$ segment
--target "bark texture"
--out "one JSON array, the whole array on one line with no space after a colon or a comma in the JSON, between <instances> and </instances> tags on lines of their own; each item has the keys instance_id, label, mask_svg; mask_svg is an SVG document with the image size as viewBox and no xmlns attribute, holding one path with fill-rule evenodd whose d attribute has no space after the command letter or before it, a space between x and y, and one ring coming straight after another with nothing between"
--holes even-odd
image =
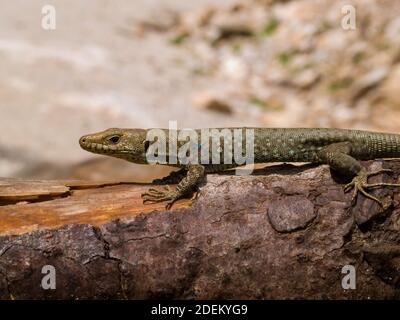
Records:
<instances>
[{"instance_id":1,"label":"bark texture","mask_svg":"<svg viewBox=\"0 0 400 320\"><path fill-rule=\"evenodd\" d=\"M149 185L126 183L91 183L79 181L25 181L0 178L0 299L62 299L123 298L241 299L322 298L383 299L400 297L400 190L378 189L373 194L392 199L392 205L383 212L375 202L360 196L354 208L350 202L351 195L342 193L342 183L347 181L331 172L327 166L302 166L280 165L257 170L253 176L210 175L202 186L197 200L181 200L169 211L165 211L163 204L142 205L140 195ZM363 163L371 170L389 168L394 170L394 176L383 175L372 177L371 182L399 180L400 161L376 161ZM56 273L56 289L44 290L41 286L45 264L54 266ZM347 265L354 265L356 273L356 289L343 290L342 283L345 276L341 269Z\"/></svg>"}]
</instances>

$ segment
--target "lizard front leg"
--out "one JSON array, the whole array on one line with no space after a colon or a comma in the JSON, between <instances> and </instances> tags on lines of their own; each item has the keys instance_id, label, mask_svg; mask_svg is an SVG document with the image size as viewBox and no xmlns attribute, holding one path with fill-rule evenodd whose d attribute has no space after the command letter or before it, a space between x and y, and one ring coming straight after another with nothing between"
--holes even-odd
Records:
<instances>
[{"instance_id":1,"label":"lizard front leg","mask_svg":"<svg viewBox=\"0 0 400 320\"><path fill-rule=\"evenodd\" d=\"M195 164L197 165L187 165L187 173L185 177L180 181L175 189L172 189L169 185L165 186L163 190L159 190L151 188L146 192L142 194L143 203L149 202L151 203L155 203L167 201L166 209L170 209L175 201L187 195L194 190L196 186L200 183L205 174L205 170L204 166Z\"/></svg>"},{"instance_id":2,"label":"lizard front leg","mask_svg":"<svg viewBox=\"0 0 400 320\"><path fill-rule=\"evenodd\" d=\"M368 184L368 177L382 173L388 173L392 171L388 169L384 169L372 172L367 172L355 158L350 155L352 146L350 142L341 142L332 144L322 149L317 153L318 161L326 163L334 170L344 175L353 176L352 181L344 186L344 191L347 192L353 189L352 202L354 204L359 193L361 193L365 196L379 203L384 209L385 205L382 200L381 200L367 192L366 189L381 186L400 187L400 184L384 183L380 183Z\"/></svg>"}]
</instances>

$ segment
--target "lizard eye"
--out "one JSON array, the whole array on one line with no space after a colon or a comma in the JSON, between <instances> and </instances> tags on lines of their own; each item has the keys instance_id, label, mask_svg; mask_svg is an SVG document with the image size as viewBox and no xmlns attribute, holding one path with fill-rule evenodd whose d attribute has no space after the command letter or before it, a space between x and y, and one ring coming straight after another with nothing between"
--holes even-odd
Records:
<instances>
[{"instance_id":1,"label":"lizard eye","mask_svg":"<svg viewBox=\"0 0 400 320\"><path fill-rule=\"evenodd\" d=\"M109 143L113 144L117 144L119 142L120 138L121 137L117 135L113 135L115 136L112 136L107 139Z\"/></svg>"}]
</instances>

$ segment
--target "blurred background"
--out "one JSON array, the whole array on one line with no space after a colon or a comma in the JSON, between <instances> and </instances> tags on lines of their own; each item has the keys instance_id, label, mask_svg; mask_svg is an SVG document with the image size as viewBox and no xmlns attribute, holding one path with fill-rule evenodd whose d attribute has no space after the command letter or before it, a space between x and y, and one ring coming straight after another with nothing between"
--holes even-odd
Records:
<instances>
[{"instance_id":1,"label":"blurred background","mask_svg":"<svg viewBox=\"0 0 400 320\"><path fill-rule=\"evenodd\" d=\"M123 161L91 154L80 149L78 142L79 136L112 127L168 127L168 120L176 120L181 128L229 126L310 127L332 127L374 130L400 133L400 0L351 0L347 1L315 0L282 1L274 0L146 0L124 1L92 0L46 1L0 0L0 176L42 179L79 178L101 180L109 179L147 181L165 174L167 168L136 166ZM56 30L45 30L42 26L42 7L49 4L56 9ZM345 4L355 7L356 29L343 28L342 23L346 14L342 11Z\"/></svg>"}]
</instances>

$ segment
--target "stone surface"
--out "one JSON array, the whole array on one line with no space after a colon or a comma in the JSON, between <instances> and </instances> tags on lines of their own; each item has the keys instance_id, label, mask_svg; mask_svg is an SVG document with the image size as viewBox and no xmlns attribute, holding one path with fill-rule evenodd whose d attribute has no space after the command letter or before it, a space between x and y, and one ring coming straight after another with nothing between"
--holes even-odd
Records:
<instances>
[{"instance_id":1,"label":"stone surface","mask_svg":"<svg viewBox=\"0 0 400 320\"><path fill-rule=\"evenodd\" d=\"M12 229L0 235L0 297L4 299L39 298L115 298L274 299L287 298L376 299L399 298L398 265L400 243L399 192L388 191L388 195L393 201L393 205L381 215L372 215L359 226L356 222L357 211L372 205L369 200L359 196L357 207L351 208L349 195L343 194L340 177L332 176L327 166L294 166L284 165L255 170L253 176L209 175L197 198L190 207L185 199L170 211L163 211L162 206L151 208L138 204L139 194L134 190L143 188L137 185L103 186L70 193L68 197L31 204L30 213L26 207L22 217L26 231ZM86 203L102 214L104 220L94 220L86 212L71 218L68 223L37 225L42 218L36 214L45 207L49 216L57 217L60 213L57 208L64 207L63 214L75 208L74 204ZM44 265L54 265L57 275L57 290L42 290L40 284L43 277L41 270ZM341 285L343 265L354 265L357 273L357 290L344 290ZM366 162L369 168L381 166L395 170L395 175L390 179L399 179L400 161ZM9 216L19 219L18 204L0 207L0 215L5 219ZM125 213L118 218L114 215L106 218L108 210ZM119 199L115 197L118 191L123 193ZM79 216L81 222L73 223ZM119 207L125 200L126 206Z\"/></svg>"},{"instance_id":2,"label":"stone surface","mask_svg":"<svg viewBox=\"0 0 400 320\"><path fill-rule=\"evenodd\" d=\"M288 196L283 198L276 201L272 202L269 208L268 215L271 223L274 229L280 232L287 232L295 230L301 228L303 228L316 217L317 214L314 210L314 206L310 200L303 196Z\"/></svg>"}]
</instances>

